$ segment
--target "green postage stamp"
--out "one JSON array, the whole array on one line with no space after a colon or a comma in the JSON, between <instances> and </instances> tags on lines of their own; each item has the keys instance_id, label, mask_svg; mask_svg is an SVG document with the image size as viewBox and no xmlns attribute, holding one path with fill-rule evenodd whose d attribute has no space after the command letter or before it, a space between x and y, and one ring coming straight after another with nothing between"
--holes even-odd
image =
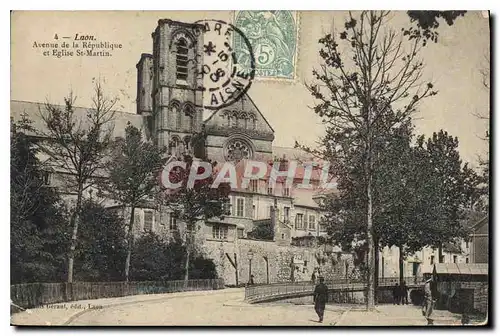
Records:
<instances>
[{"instance_id":1,"label":"green postage stamp","mask_svg":"<svg viewBox=\"0 0 500 336\"><path fill-rule=\"evenodd\" d=\"M297 12L289 11L274 11L237 11L235 15L235 20L234 25L241 30L248 40L253 50L255 65L255 77L263 79L295 79L297 56L298 24L298 16ZM235 53L239 64L245 65L250 69L251 56L245 46L243 39L240 34L234 34L234 41Z\"/></svg>"}]
</instances>

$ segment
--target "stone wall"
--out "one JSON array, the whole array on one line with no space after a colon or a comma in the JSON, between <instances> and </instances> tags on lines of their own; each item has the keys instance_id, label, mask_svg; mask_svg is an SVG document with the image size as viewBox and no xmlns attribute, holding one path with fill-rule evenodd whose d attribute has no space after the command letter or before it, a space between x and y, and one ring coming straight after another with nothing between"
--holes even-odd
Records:
<instances>
[{"instance_id":1,"label":"stone wall","mask_svg":"<svg viewBox=\"0 0 500 336\"><path fill-rule=\"evenodd\" d=\"M488 309L488 284L483 283L475 289L474 298L474 309L483 313L486 313Z\"/></svg>"},{"instance_id":2,"label":"stone wall","mask_svg":"<svg viewBox=\"0 0 500 336\"><path fill-rule=\"evenodd\" d=\"M474 310L484 313L486 313L488 308L488 283L482 282L460 282L460 288L465 289L474 289L474 299L473 306Z\"/></svg>"},{"instance_id":3,"label":"stone wall","mask_svg":"<svg viewBox=\"0 0 500 336\"><path fill-rule=\"evenodd\" d=\"M250 263L255 283L271 283L295 281L310 281L314 270L319 267L326 280L345 277L345 264L352 265L352 257L348 255L340 254L320 265L316 257L318 248L312 247L282 246L273 241L268 241L245 239L237 239L233 242L213 241L206 241L203 249L208 258L212 258L217 266L218 273L228 285L236 285L236 271L230 261L236 262L238 271L238 284L244 284L249 282ZM252 257L250 262L249 255L252 250Z\"/></svg>"},{"instance_id":4,"label":"stone wall","mask_svg":"<svg viewBox=\"0 0 500 336\"><path fill-rule=\"evenodd\" d=\"M447 309L451 311L455 311L461 313L463 309L484 313L486 313L488 308L488 283L479 281L463 281L459 282L443 282L438 284L439 297L437 305L437 309ZM466 307L460 306L465 303Z\"/></svg>"}]
</instances>

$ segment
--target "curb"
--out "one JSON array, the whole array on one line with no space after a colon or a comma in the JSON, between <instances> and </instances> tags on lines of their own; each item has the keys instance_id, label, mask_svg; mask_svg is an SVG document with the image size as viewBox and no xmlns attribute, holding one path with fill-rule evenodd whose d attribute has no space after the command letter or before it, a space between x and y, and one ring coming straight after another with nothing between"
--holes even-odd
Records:
<instances>
[{"instance_id":1,"label":"curb","mask_svg":"<svg viewBox=\"0 0 500 336\"><path fill-rule=\"evenodd\" d=\"M242 301L228 301L223 303L223 306L234 307L258 307L260 306L256 305Z\"/></svg>"},{"instance_id":2,"label":"curb","mask_svg":"<svg viewBox=\"0 0 500 336\"><path fill-rule=\"evenodd\" d=\"M166 301L180 297L192 297L199 296L199 294L193 294L191 295L186 295L170 297L154 298L143 300L131 301L127 302L113 303L105 305L101 305L102 309L106 309L121 306L131 305L150 302L157 302ZM91 312L95 312L96 310L89 309L85 310L82 310L73 314L63 323L60 325L67 326L74 321L86 313ZM192 291L196 293L198 291ZM212 291L215 292L217 291Z\"/></svg>"}]
</instances>

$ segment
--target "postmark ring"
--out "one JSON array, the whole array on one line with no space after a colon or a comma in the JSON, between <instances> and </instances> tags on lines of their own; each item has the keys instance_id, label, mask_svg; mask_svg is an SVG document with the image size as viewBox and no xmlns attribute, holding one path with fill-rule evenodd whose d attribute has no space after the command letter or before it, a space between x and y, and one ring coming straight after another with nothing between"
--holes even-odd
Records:
<instances>
[{"instance_id":1,"label":"postmark ring","mask_svg":"<svg viewBox=\"0 0 500 336\"><path fill-rule=\"evenodd\" d=\"M202 91L204 91L205 97L203 101L203 106L197 106L211 110L218 110L233 104L243 97L248 91L252 84L255 74L255 60L251 44L248 39L240 29L231 24L221 20L199 20L194 23L204 25L203 33L204 35L203 50L203 63L196 70L197 74L202 76L203 80L203 86ZM239 34L247 47L250 58L250 71L238 63L235 51L231 44L233 40L232 36L233 32Z\"/></svg>"}]
</instances>

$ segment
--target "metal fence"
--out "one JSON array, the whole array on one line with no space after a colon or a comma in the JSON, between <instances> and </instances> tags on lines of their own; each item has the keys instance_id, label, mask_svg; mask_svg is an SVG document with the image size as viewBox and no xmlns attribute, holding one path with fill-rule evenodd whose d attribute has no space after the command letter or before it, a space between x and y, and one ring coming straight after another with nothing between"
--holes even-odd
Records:
<instances>
[{"instance_id":1,"label":"metal fence","mask_svg":"<svg viewBox=\"0 0 500 336\"><path fill-rule=\"evenodd\" d=\"M387 278L379 278L379 287L394 286L400 283L400 278L398 277L389 277ZM406 284L408 286L413 286L417 285L418 286L423 285L423 277L421 276L414 276L412 277L404 277L403 280Z\"/></svg>"},{"instance_id":2,"label":"metal fence","mask_svg":"<svg viewBox=\"0 0 500 336\"><path fill-rule=\"evenodd\" d=\"M310 281L305 282L293 282L266 284L252 285L245 287L245 301L252 302L262 301L268 299L274 299L292 296L296 294L303 294L305 295L312 294L314 289L315 284ZM366 285L365 281L360 279L333 279L335 280L325 281L325 283L330 291L361 291L365 289ZM379 278L378 288L391 287L399 284L399 277L395 278ZM404 280L407 286L420 286L422 283L422 277L405 277Z\"/></svg>"},{"instance_id":3,"label":"metal fence","mask_svg":"<svg viewBox=\"0 0 500 336\"><path fill-rule=\"evenodd\" d=\"M64 283L32 283L11 285L11 301L16 305L25 308L31 308L54 303L82 300L96 299L134 295L167 293L188 291L215 290L224 288L224 279L193 279L195 280L157 281L127 282L86 282Z\"/></svg>"}]
</instances>

